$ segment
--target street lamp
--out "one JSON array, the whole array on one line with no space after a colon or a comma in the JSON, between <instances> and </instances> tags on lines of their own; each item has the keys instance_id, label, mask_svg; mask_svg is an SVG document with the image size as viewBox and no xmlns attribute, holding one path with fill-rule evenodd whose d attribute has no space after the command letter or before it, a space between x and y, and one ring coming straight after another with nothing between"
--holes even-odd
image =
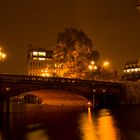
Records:
<instances>
[{"instance_id":1,"label":"street lamp","mask_svg":"<svg viewBox=\"0 0 140 140\"><path fill-rule=\"evenodd\" d=\"M106 62L103 62L103 67L102 65L103 69L102 68L103 72L102 70L103 75L103 80L104 82L105 74L105 69L109 66L109 62L108 61L104 61Z\"/></svg>"},{"instance_id":2,"label":"street lamp","mask_svg":"<svg viewBox=\"0 0 140 140\"><path fill-rule=\"evenodd\" d=\"M104 67L107 67L109 64L108 60L107 62L106 60L103 64Z\"/></svg>"},{"instance_id":3,"label":"street lamp","mask_svg":"<svg viewBox=\"0 0 140 140\"><path fill-rule=\"evenodd\" d=\"M98 67L95 65L95 61L91 61L90 65L88 67L90 71L91 73L92 71L93 81L94 79L94 71L97 70Z\"/></svg>"},{"instance_id":4,"label":"street lamp","mask_svg":"<svg viewBox=\"0 0 140 140\"><path fill-rule=\"evenodd\" d=\"M0 46L0 61L4 61L6 59L6 55L3 51L2 53L2 48Z\"/></svg>"}]
</instances>

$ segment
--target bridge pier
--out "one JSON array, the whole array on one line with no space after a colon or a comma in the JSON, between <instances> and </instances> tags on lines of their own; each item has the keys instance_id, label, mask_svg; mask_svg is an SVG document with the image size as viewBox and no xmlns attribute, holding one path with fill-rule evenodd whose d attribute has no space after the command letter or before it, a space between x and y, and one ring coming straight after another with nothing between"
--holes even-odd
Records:
<instances>
[{"instance_id":1,"label":"bridge pier","mask_svg":"<svg viewBox=\"0 0 140 140\"><path fill-rule=\"evenodd\" d=\"M8 100L0 102L0 112L4 112L9 113L10 111L10 100L8 98Z\"/></svg>"},{"instance_id":2,"label":"bridge pier","mask_svg":"<svg viewBox=\"0 0 140 140\"><path fill-rule=\"evenodd\" d=\"M0 128L2 132L3 135L1 136L7 140L10 139L10 101L8 100L6 101L0 102Z\"/></svg>"}]
</instances>

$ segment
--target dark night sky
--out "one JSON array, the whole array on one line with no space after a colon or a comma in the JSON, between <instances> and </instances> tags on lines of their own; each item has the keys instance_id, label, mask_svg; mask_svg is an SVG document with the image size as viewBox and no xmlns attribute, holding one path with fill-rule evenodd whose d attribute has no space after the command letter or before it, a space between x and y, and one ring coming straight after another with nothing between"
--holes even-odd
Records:
<instances>
[{"instance_id":1,"label":"dark night sky","mask_svg":"<svg viewBox=\"0 0 140 140\"><path fill-rule=\"evenodd\" d=\"M19 0L4 0L0 0L0 44L6 52L8 56L6 62L0 64L0 73L6 73L25 74L27 69L27 57L26 59L27 53L28 45L31 44L50 49L54 47L57 33L63 31L65 27L73 26L84 31L93 41L96 49L100 52L102 60L106 59L110 61L112 67L116 69L121 70L123 65L126 61L140 57L140 16L137 11L135 7L137 3L137 0Z\"/></svg>"}]
</instances>

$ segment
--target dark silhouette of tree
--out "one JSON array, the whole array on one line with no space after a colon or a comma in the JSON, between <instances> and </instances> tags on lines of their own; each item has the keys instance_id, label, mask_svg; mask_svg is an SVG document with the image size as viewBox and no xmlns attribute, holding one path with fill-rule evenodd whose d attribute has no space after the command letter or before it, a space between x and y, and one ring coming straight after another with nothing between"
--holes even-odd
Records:
<instances>
[{"instance_id":1,"label":"dark silhouette of tree","mask_svg":"<svg viewBox=\"0 0 140 140\"><path fill-rule=\"evenodd\" d=\"M89 71L88 67L91 61L96 61L98 60L100 56L98 51L93 48L93 43L91 39L89 38L87 34L86 34L81 30L79 30L73 27L68 27L70 28L65 28L64 32L59 32L56 40L57 44L54 50L54 58L59 70L61 76L70 77L80 78L84 78L86 73Z\"/></svg>"}]
</instances>

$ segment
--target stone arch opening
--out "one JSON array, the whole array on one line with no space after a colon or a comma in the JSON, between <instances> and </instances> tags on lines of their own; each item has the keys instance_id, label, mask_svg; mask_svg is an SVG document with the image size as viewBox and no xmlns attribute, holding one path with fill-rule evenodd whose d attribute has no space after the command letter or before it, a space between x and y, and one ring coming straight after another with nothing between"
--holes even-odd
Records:
<instances>
[{"instance_id":1,"label":"stone arch opening","mask_svg":"<svg viewBox=\"0 0 140 140\"><path fill-rule=\"evenodd\" d=\"M24 93L18 96L21 101L22 102L29 103L42 104L49 105L66 106L85 106L87 101L88 101L87 98L84 97L73 92L72 92L61 90L47 89L49 90L37 90Z\"/></svg>"}]
</instances>

